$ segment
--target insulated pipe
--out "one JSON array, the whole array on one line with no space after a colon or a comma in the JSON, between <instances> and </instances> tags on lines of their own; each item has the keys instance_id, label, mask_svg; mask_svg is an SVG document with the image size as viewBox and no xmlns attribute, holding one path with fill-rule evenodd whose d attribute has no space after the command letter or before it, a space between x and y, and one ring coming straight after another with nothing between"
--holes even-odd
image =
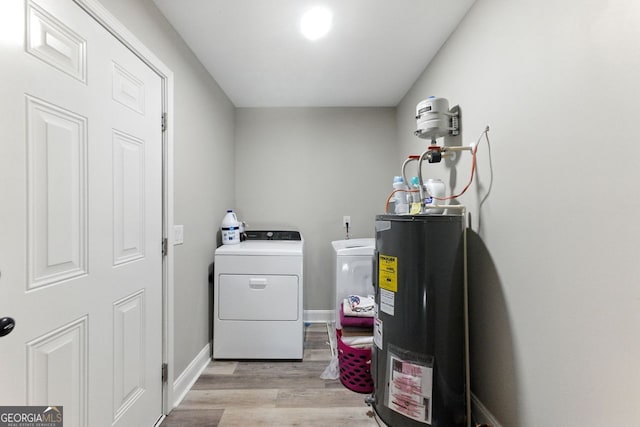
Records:
<instances>
[{"instance_id":1,"label":"insulated pipe","mask_svg":"<svg viewBox=\"0 0 640 427\"><path fill-rule=\"evenodd\" d=\"M455 159L458 152L470 151L473 155L473 149L474 151L473 145L471 146L454 146L456 147L446 146L442 147L441 151L442 155L441 153L442 158L448 158Z\"/></svg>"},{"instance_id":2,"label":"insulated pipe","mask_svg":"<svg viewBox=\"0 0 640 427\"><path fill-rule=\"evenodd\" d=\"M451 151L452 152L473 151L473 147L471 146L445 146L441 148L442 153Z\"/></svg>"},{"instance_id":3,"label":"insulated pipe","mask_svg":"<svg viewBox=\"0 0 640 427\"><path fill-rule=\"evenodd\" d=\"M461 205L449 205L433 204L429 204L429 209L433 208L436 209L458 210L460 210L464 212L465 208L465 206Z\"/></svg>"},{"instance_id":4,"label":"insulated pipe","mask_svg":"<svg viewBox=\"0 0 640 427\"><path fill-rule=\"evenodd\" d=\"M411 190L409 181L407 180L406 173L406 166L412 161L416 161L421 157L416 155L411 155L407 157L407 159L403 162L402 169L402 176L405 183L405 184L409 190ZM422 198L422 193L421 195L421 200Z\"/></svg>"},{"instance_id":5,"label":"insulated pipe","mask_svg":"<svg viewBox=\"0 0 640 427\"><path fill-rule=\"evenodd\" d=\"M420 184L420 196L421 202L425 200L424 187L424 182L422 176L422 164L423 160L427 155L430 151L431 150L426 150L420 157L418 163L418 176Z\"/></svg>"},{"instance_id":6,"label":"insulated pipe","mask_svg":"<svg viewBox=\"0 0 640 427\"><path fill-rule=\"evenodd\" d=\"M415 161L419 160L420 156L416 155L411 155L407 157L407 159L403 162L402 169L402 176L405 182L405 184L409 184L408 183L406 175L406 167L411 161Z\"/></svg>"}]
</instances>

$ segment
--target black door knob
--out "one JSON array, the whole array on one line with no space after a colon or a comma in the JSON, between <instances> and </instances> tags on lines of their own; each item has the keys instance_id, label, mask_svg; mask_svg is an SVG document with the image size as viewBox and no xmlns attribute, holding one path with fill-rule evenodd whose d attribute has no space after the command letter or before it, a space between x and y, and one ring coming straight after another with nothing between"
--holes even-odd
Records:
<instances>
[{"instance_id":1,"label":"black door knob","mask_svg":"<svg viewBox=\"0 0 640 427\"><path fill-rule=\"evenodd\" d=\"M4 318L0 318L0 337L7 335L12 332L15 326L15 322L13 318L9 317L2 317Z\"/></svg>"}]
</instances>

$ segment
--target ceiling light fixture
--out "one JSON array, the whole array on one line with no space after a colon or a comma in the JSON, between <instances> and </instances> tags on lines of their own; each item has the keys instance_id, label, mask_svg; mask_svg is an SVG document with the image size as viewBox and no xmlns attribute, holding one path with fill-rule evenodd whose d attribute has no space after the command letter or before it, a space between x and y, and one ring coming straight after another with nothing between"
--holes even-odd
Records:
<instances>
[{"instance_id":1,"label":"ceiling light fixture","mask_svg":"<svg viewBox=\"0 0 640 427\"><path fill-rule=\"evenodd\" d=\"M310 40L316 40L326 35L331 28L332 20L332 15L331 11L324 7L314 7L305 13L302 17L300 23L300 30L305 37Z\"/></svg>"}]
</instances>

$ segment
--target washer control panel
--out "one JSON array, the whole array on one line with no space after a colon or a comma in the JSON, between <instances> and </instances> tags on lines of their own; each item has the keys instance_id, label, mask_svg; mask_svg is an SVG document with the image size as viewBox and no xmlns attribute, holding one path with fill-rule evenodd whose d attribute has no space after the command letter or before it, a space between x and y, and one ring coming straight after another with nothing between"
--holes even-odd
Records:
<instances>
[{"instance_id":1,"label":"washer control panel","mask_svg":"<svg viewBox=\"0 0 640 427\"><path fill-rule=\"evenodd\" d=\"M301 236L299 231L289 230L247 230L246 233L246 240L264 240L287 241L302 241Z\"/></svg>"}]
</instances>

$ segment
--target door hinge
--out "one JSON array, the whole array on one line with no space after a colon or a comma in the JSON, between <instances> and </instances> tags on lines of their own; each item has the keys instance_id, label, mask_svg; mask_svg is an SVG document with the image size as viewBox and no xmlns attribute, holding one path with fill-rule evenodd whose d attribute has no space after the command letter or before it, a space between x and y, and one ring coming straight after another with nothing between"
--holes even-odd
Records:
<instances>
[{"instance_id":1,"label":"door hinge","mask_svg":"<svg viewBox=\"0 0 640 427\"><path fill-rule=\"evenodd\" d=\"M162 132L165 132L167 128L167 113L163 113L161 119L161 128Z\"/></svg>"},{"instance_id":2,"label":"door hinge","mask_svg":"<svg viewBox=\"0 0 640 427\"><path fill-rule=\"evenodd\" d=\"M167 256L168 250L168 240L167 238L163 238L162 241L162 256Z\"/></svg>"},{"instance_id":3,"label":"door hinge","mask_svg":"<svg viewBox=\"0 0 640 427\"><path fill-rule=\"evenodd\" d=\"M163 362L161 370L162 382L167 382L168 378L168 364Z\"/></svg>"}]
</instances>

